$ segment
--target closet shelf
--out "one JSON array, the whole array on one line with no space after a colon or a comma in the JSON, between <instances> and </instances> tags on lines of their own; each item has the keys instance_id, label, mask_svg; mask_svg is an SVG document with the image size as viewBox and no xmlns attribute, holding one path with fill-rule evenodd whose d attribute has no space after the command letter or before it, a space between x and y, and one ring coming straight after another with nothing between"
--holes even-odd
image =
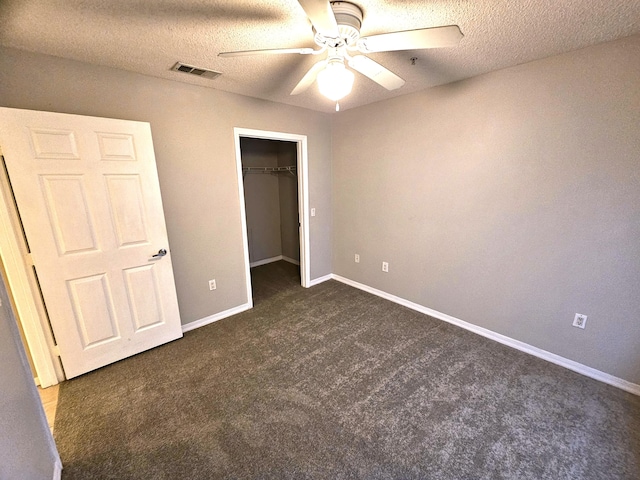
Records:
<instances>
[{"instance_id":1,"label":"closet shelf","mask_svg":"<svg viewBox=\"0 0 640 480\"><path fill-rule=\"evenodd\" d=\"M247 174L272 174L276 175L282 173L286 174L289 173L295 177L296 175L296 166L284 166L282 167L242 167L242 171L243 177Z\"/></svg>"}]
</instances>

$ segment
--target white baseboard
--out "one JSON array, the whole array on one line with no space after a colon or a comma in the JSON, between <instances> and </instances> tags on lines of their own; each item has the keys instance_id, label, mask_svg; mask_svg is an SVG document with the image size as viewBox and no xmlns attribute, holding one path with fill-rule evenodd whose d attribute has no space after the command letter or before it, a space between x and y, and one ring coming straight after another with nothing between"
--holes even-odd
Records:
<instances>
[{"instance_id":1,"label":"white baseboard","mask_svg":"<svg viewBox=\"0 0 640 480\"><path fill-rule=\"evenodd\" d=\"M336 277L335 276L331 274L330 274L311 280L307 286L307 288L317 285L324 282L332 279Z\"/></svg>"},{"instance_id":2,"label":"white baseboard","mask_svg":"<svg viewBox=\"0 0 640 480\"><path fill-rule=\"evenodd\" d=\"M250 268L252 268L263 265L271 263L278 261L283 260L283 256L279 254L279 256L272 257L260 260L253 262L250 263Z\"/></svg>"},{"instance_id":3,"label":"white baseboard","mask_svg":"<svg viewBox=\"0 0 640 480\"><path fill-rule=\"evenodd\" d=\"M330 278L383 298L411 309L452 324L487 338L558 365L591 378L640 396L640 385L625 380L587 366L509 337L478 326L399 297L338 275L332 274Z\"/></svg>"},{"instance_id":4,"label":"white baseboard","mask_svg":"<svg viewBox=\"0 0 640 480\"><path fill-rule=\"evenodd\" d=\"M204 326L209 324L239 313L243 312L252 308L253 307L252 302L249 302L244 304L218 313L201 319L190 322L182 326L182 333L187 332Z\"/></svg>"},{"instance_id":5,"label":"white baseboard","mask_svg":"<svg viewBox=\"0 0 640 480\"><path fill-rule=\"evenodd\" d=\"M281 259L285 261L299 266L300 264L300 262L299 261L289 257L283 255L282 254Z\"/></svg>"},{"instance_id":6,"label":"white baseboard","mask_svg":"<svg viewBox=\"0 0 640 480\"><path fill-rule=\"evenodd\" d=\"M256 261L250 263L250 269L255 267L260 266L278 261L283 260L296 265L300 265L299 261L289 257L282 255L278 255L280 256L276 256Z\"/></svg>"}]
</instances>

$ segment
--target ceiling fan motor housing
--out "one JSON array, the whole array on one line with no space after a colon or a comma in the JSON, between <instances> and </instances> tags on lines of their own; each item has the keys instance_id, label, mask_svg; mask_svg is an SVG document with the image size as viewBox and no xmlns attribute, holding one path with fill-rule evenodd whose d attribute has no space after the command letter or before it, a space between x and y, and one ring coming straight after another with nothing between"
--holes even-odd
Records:
<instances>
[{"instance_id":1,"label":"ceiling fan motor housing","mask_svg":"<svg viewBox=\"0 0 640 480\"><path fill-rule=\"evenodd\" d=\"M339 35L339 39L329 39L316 32L316 42L320 45L327 45L332 47L336 47L341 45L355 45L360 36L360 30L363 18L363 12L358 6L349 2L339 1L331 2L331 7L338 25Z\"/></svg>"},{"instance_id":2,"label":"ceiling fan motor housing","mask_svg":"<svg viewBox=\"0 0 640 480\"><path fill-rule=\"evenodd\" d=\"M360 36L360 30L363 18L363 12L357 5L347 2L338 1L336 2L331 2L331 6L338 24L340 36L349 45L355 44Z\"/></svg>"}]
</instances>

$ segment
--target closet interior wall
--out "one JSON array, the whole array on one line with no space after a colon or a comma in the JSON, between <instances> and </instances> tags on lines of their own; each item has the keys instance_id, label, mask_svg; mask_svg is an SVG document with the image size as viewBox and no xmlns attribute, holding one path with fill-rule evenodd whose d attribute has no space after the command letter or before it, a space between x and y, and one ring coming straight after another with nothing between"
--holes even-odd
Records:
<instances>
[{"instance_id":1,"label":"closet interior wall","mask_svg":"<svg viewBox=\"0 0 640 480\"><path fill-rule=\"evenodd\" d=\"M300 252L298 221L298 193L297 176L289 172L282 172L276 174L250 173L244 174L244 189L250 264L280 257L299 264ZM242 167L276 167L297 166L297 145L293 142L248 138L240 138Z\"/></svg>"}]
</instances>

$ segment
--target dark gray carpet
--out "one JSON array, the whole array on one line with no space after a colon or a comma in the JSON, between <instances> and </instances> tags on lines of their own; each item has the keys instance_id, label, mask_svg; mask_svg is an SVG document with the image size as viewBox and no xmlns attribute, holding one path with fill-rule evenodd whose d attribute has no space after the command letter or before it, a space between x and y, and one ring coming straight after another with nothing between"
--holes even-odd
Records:
<instances>
[{"instance_id":1,"label":"dark gray carpet","mask_svg":"<svg viewBox=\"0 0 640 480\"><path fill-rule=\"evenodd\" d=\"M64 466L63 479L346 479L640 479L640 398L334 281L308 289L300 287L296 269L283 261L254 269L255 309L185 334L185 338L62 384L54 432Z\"/></svg>"}]
</instances>

